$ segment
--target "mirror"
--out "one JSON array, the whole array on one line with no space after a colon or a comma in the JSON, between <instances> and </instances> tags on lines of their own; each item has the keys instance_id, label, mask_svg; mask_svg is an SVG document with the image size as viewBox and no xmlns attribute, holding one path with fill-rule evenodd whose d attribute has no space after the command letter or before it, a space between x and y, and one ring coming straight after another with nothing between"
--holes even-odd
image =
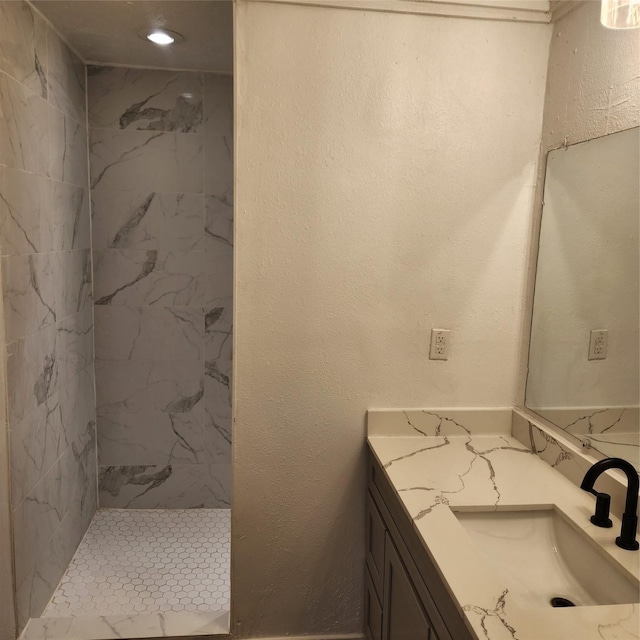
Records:
<instances>
[{"instance_id":1,"label":"mirror","mask_svg":"<svg viewBox=\"0 0 640 640\"><path fill-rule=\"evenodd\" d=\"M640 346L639 342L640 290L639 230L640 222L640 127L552 151L548 154L531 334L525 405L555 425L569 436L606 457L622 457L640 469L639 405L640 401Z\"/></svg>"}]
</instances>

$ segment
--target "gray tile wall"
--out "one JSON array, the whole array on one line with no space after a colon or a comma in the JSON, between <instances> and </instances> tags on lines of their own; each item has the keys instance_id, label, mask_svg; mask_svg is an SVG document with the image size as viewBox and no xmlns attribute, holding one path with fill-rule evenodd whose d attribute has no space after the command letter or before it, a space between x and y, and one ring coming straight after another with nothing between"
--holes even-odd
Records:
<instances>
[{"instance_id":1,"label":"gray tile wall","mask_svg":"<svg viewBox=\"0 0 640 640\"><path fill-rule=\"evenodd\" d=\"M96 509L96 450L93 366L93 326L87 150L85 72L84 65L25 2L3 0L0 4L0 244L7 366L7 387L12 476L11 483L19 626L43 611Z\"/></svg>"},{"instance_id":2,"label":"gray tile wall","mask_svg":"<svg viewBox=\"0 0 640 640\"><path fill-rule=\"evenodd\" d=\"M209 74L106 67L88 67L88 89L94 269L96 372L100 505L104 507L158 508L229 507L230 497L231 404L230 400L233 221L232 190L232 80L226 77Z\"/></svg>"}]
</instances>

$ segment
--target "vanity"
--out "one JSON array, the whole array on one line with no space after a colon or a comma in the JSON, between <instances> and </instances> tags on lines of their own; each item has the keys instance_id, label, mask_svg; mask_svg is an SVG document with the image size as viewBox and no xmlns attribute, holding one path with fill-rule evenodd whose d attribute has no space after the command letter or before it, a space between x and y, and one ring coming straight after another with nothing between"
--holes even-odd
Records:
<instances>
[{"instance_id":1,"label":"vanity","mask_svg":"<svg viewBox=\"0 0 640 640\"><path fill-rule=\"evenodd\" d=\"M369 457L367 505L365 628L370 640L600 640L640 638L640 551L635 550L637 482L634 473L640 466L640 343L639 162L640 128L634 128L552 151L548 154L531 331L525 409L473 409L369 410L367 420ZM609 500L614 513L620 514L628 496L624 533L619 518L607 519ZM626 476L602 472L613 464L626 469ZM591 521L596 502L597 493L600 516Z\"/></svg>"},{"instance_id":2,"label":"vanity","mask_svg":"<svg viewBox=\"0 0 640 640\"><path fill-rule=\"evenodd\" d=\"M378 459L372 453L368 468L366 572L365 579L365 627L369 637L373 640L413 637L417 640L450 640L455 637L466 640L472 638L468 631L431 558L414 533L410 524Z\"/></svg>"},{"instance_id":3,"label":"vanity","mask_svg":"<svg viewBox=\"0 0 640 640\"><path fill-rule=\"evenodd\" d=\"M613 529L597 528L588 520L594 509L594 499L550 466L521 441L511 435L511 410L370 411L368 417L369 465L368 469L365 624L367 636L373 640L456 640L517 638L521 640L601 640L605 638L640 638L640 614L639 595L640 553L622 550L614 544L621 521L613 516Z\"/></svg>"}]
</instances>

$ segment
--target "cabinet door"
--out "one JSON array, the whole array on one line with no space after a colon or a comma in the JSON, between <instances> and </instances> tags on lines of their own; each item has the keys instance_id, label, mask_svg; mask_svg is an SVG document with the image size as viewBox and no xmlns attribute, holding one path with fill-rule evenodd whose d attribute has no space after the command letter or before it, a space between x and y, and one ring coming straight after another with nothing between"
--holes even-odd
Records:
<instances>
[{"instance_id":1,"label":"cabinet door","mask_svg":"<svg viewBox=\"0 0 640 640\"><path fill-rule=\"evenodd\" d=\"M382 611L376 590L374 588L368 568L365 568L365 629L367 640L381 640L382 628Z\"/></svg>"},{"instance_id":2,"label":"cabinet door","mask_svg":"<svg viewBox=\"0 0 640 640\"><path fill-rule=\"evenodd\" d=\"M368 493L366 515L367 520L366 537L366 563L371 575L371 579L380 598L383 592L384 574L384 564L385 536L386 528L381 515L370 493Z\"/></svg>"},{"instance_id":3,"label":"cabinet door","mask_svg":"<svg viewBox=\"0 0 640 640\"><path fill-rule=\"evenodd\" d=\"M435 634L432 633L430 624L397 551L389 535L387 533L385 548L384 594L383 601L383 629L382 640L435 640Z\"/></svg>"}]
</instances>

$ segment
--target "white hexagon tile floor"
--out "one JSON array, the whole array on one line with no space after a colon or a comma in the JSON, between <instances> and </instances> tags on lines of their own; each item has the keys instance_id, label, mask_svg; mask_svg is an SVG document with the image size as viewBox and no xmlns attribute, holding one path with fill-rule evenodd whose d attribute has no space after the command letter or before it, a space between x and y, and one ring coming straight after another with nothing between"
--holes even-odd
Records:
<instances>
[{"instance_id":1,"label":"white hexagon tile floor","mask_svg":"<svg viewBox=\"0 0 640 640\"><path fill-rule=\"evenodd\" d=\"M47 617L112 615L175 611L204 611L225 610L229 608L230 555L230 509L154 510L130 510L106 509L98 511L43 615Z\"/></svg>"}]
</instances>

